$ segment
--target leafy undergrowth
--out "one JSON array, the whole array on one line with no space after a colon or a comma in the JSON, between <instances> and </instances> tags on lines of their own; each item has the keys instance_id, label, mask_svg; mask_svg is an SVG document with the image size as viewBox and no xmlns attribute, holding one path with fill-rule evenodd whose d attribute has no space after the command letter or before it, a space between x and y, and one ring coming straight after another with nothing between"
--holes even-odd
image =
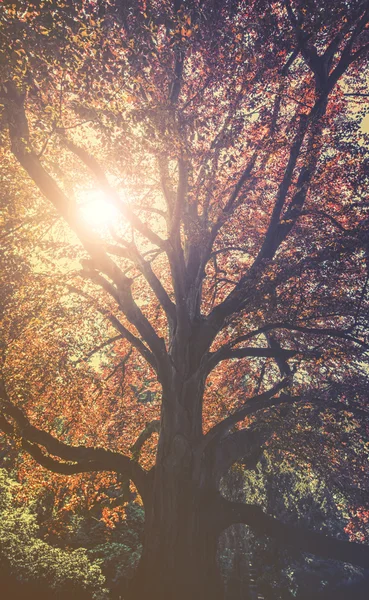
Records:
<instances>
[{"instance_id":1,"label":"leafy undergrowth","mask_svg":"<svg viewBox=\"0 0 369 600\"><path fill-rule=\"evenodd\" d=\"M142 529L143 511L141 507L131 503L127 510L127 519L122 528L108 538L103 534L104 524L100 523L100 535L95 531L88 544L88 536L84 530L88 524L88 519L76 518L70 534L69 544L62 548L54 546L42 539L42 526L40 527L37 503L33 500L26 504L17 502L17 494L20 486L4 469L0 469L0 575L4 597L21 598L28 597L43 600L52 598L58 600L107 600L118 595L117 589L124 586L124 582L132 575L140 555L140 529ZM84 538L86 547L75 547Z\"/></svg>"}]
</instances>

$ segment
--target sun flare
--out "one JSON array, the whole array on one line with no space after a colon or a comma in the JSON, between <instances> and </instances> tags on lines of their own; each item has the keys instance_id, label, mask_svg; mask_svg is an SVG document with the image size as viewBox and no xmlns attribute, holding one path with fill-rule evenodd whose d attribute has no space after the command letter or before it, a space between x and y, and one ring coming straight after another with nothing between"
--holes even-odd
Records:
<instances>
[{"instance_id":1,"label":"sun flare","mask_svg":"<svg viewBox=\"0 0 369 600\"><path fill-rule=\"evenodd\" d=\"M106 194L99 190L91 190L87 192L84 192L80 207L83 218L88 225L95 229L105 228L113 225L116 221L118 217L118 210Z\"/></svg>"}]
</instances>

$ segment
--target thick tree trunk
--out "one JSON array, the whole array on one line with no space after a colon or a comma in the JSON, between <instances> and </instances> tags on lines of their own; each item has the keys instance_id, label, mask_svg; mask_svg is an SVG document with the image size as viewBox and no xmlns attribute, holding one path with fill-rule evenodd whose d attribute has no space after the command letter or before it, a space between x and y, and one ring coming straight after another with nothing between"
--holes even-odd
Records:
<instances>
[{"instance_id":1,"label":"thick tree trunk","mask_svg":"<svg viewBox=\"0 0 369 600\"><path fill-rule=\"evenodd\" d=\"M216 561L216 554L218 531L212 517L208 502L184 479L178 479L175 475L161 474L156 477L153 502L146 514L146 526L144 550L138 570L128 595L129 600L141 600L149 598L153 600L202 600L206 599L223 600L222 584Z\"/></svg>"},{"instance_id":2,"label":"thick tree trunk","mask_svg":"<svg viewBox=\"0 0 369 600\"><path fill-rule=\"evenodd\" d=\"M210 491L200 458L196 454L195 448L202 436L201 425L201 411L204 376L198 369L193 375L188 375L189 367L185 372L175 369L165 373L166 391L163 395L160 436L156 464L152 479L152 490L145 502L145 538L143 555L129 594L129 600L141 600L149 598L153 600L203 600L207 598L222 600L223 596L220 575L218 571L216 559L217 541L219 533L212 509L214 492Z\"/></svg>"}]
</instances>

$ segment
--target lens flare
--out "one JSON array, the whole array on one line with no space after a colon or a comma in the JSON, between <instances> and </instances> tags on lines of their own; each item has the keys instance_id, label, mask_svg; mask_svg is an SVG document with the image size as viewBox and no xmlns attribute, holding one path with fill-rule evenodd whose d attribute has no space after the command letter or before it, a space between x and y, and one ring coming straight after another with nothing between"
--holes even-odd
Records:
<instances>
[{"instance_id":1,"label":"lens flare","mask_svg":"<svg viewBox=\"0 0 369 600\"><path fill-rule=\"evenodd\" d=\"M108 227L114 224L118 218L119 212L110 199L101 190L91 190L84 193L83 198L80 204L80 208L82 216L85 222L94 229L99 229Z\"/></svg>"}]
</instances>

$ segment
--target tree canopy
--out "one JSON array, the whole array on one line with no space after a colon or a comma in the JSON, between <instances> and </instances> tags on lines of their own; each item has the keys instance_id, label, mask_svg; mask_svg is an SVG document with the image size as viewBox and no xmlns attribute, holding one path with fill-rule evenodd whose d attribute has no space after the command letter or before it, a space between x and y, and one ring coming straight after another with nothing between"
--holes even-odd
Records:
<instances>
[{"instance_id":1,"label":"tree canopy","mask_svg":"<svg viewBox=\"0 0 369 600\"><path fill-rule=\"evenodd\" d=\"M349 486L367 476L367 423L369 230L367 217L368 135L362 125L367 109L369 2L361 0L319 1L152 0L103 2L46 0L39 2L4 3L1 13L3 181L1 196L5 216L3 274L1 429L43 467L65 475L101 472L104 485L118 476L134 483L145 505L146 539L138 577L131 590L132 597L183 598L221 597L214 563L218 534L232 523L246 523L257 533L273 536L302 550L368 567L369 546L289 525L257 505L227 501L220 493L219 483L231 465L242 458L246 468L255 468L269 444L280 444L282 461L303 454L311 431L316 437L322 475L344 472ZM350 469L332 432L354 436ZM289 435L288 425L293 419L301 436Z\"/></svg>"}]
</instances>

